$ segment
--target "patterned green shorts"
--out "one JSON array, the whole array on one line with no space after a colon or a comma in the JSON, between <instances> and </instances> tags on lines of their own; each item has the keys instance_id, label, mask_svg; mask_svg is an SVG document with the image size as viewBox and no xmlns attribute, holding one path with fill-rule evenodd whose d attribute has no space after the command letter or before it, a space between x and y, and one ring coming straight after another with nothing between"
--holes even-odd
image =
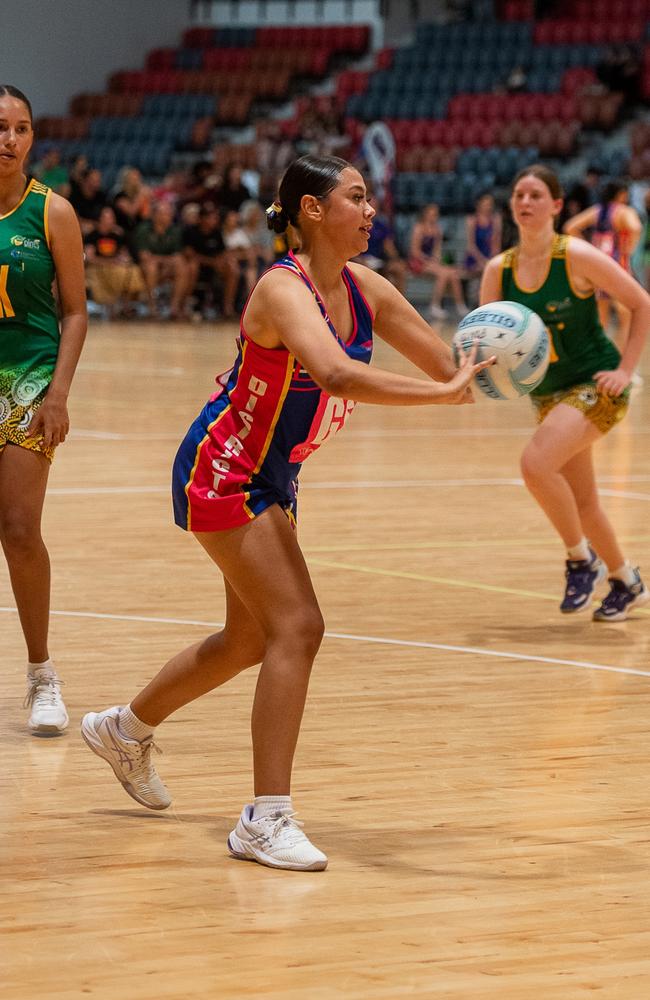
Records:
<instances>
[{"instance_id":1,"label":"patterned green shorts","mask_svg":"<svg viewBox=\"0 0 650 1000\"><path fill-rule=\"evenodd\" d=\"M45 446L41 439L28 437L27 433L30 422L34 414L44 399L47 388L41 391L31 400L25 400L24 404L18 404L13 396L0 394L0 454L8 443L43 455L51 463L54 456L55 448Z\"/></svg>"},{"instance_id":2,"label":"patterned green shorts","mask_svg":"<svg viewBox=\"0 0 650 1000\"><path fill-rule=\"evenodd\" d=\"M559 403L570 405L584 413L593 424L604 434L622 420L629 407L630 386L626 388L620 396L614 397L601 393L594 383L584 383L545 396L531 396L531 400L536 411L538 423L541 423L551 410Z\"/></svg>"}]
</instances>

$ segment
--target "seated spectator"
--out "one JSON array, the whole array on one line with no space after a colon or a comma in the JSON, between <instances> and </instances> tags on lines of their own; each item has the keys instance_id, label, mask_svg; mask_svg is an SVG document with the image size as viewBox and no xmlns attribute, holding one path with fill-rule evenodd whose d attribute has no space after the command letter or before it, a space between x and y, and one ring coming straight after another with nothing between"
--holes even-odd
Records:
<instances>
[{"instance_id":1,"label":"seated spectator","mask_svg":"<svg viewBox=\"0 0 650 1000\"><path fill-rule=\"evenodd\" d=\"M67 198L70 192L69 174L66 168L62 166L60 150L55 146L51 146L46 149L40 162L34 165L33 172L37 179L57 193Z\"/></svg>"},{"instance_id":2,"label":"seated spectator","mask_svg":"<svg viewBox=\"0 0 650 1000\"><path fill-rule=\"evenodd\" d=\"M461 268L443 262L442 257L443 232L439 222L439 210L437 205L431 204L423 208L418 221L413 228L410 246L409 265L414 274L429 274L435 278L430 314L435 319L443 319L448 315L442 306L444 293L449 286L454 297L458 316L465 316L469 311L465 301L461 281Z\"/></svg>"},{"instance_id":3,"label":"seated spectator","mask_svg":"<svg viewBox=\"0 0 650 1000\"><path fill-rule=\"evenodd\" d=\"M221 186L218 192L218 204L224 213L229 210L233 210L238 213L243 202L251 199L251 193L242 180L242 168L237 164L230 163L225 169Z\"/></svg>"},{"instance_id":4,"label":"seated spectator","mask_svg":"<svg viewBox=\"0 0 650 1000\"><path fill-rule=\"evenodd\" d=\"M225 319L235 318L235 300L239 279L239 264L226 250L220 228L220 219L217 207L210 203L204 203L200 208L196 222L187 225L183 233L183 251L188 265L188 293L195 295L200 312L204 312L209 305L222 299L222 312ZM217 279L222 283L222 293L220 297Z\"/></svg>"},{"instance_id":5,"label":"seated spectator","mask_svg":"<svg viewBox=\"0 0 650 1000\"><path fill-rule=\"evenodd\" d=\"M465 221L466 241L464 264L467 279L474 279L475 284L481 276L488 260L499 252L501 248L501 236L502 228L500 215L495 211L494 197L490 194L484 194L477 199L474 214L467 216Z\"/></svg>"},{"instance_id":6,"label":"seated spectator","mask_svg":"<svg viewBox=\"0 0 650 1000\"><path fill-rule=\"evenodd\" d=\"M151 216L151 194L149 189L143 182L140 172L137 168L126 166L120 172L116 186L117 192L112 199L117 223L124 231L131 247L131 237L139 225Z\"/></svg>"},{"instance_id":7,"label":"seated spectator","mask_svg":"<svg viewBox=\"0 0 650 1000\"><path fill-rule=\"evenodd\" d=\"M89 160L85 154L78 154L73 161L69 171L70 193L70 201L79 190L81 182L90 168Z\"/></svg>"},{"instance_id":8,"label":"seated spectator","mask_svg":"<svg viewBox=\"0 0 650 1000\"><path fill-rule=\"evenodd\" d=\"M257 279L258 274L257 267L257 260L249 234L242 227L239 212L232 210L226 212L222 228L222 234L225 246L232 260L236 261L238 267L246 282L247 295L251 292Z\"/></svg>"},{"instance_id":9,"label":"seated spectator","mask_svg":"<svg viewBox=\"0 0 650 1000\"><path fill-rule=\"evenodd\" d=\"M253 200L243 203L240 213L242 229L248 236L256 261L258 274L273 262L274 256L273 248L274 244L274 235L267 227L265 213L258 201Z\"/></svg>"},{"instance_id":10,"label":"seated spectator","mask_svg":"<svg viewBox=\"0 0 650 1000\"><path fill-rule=\"evenodd\" d=\"M172 283L170 307L170 319L181 319L188 290L188 264L182 252L183 244L181 228L174 224L172 211L167 203L162 202L154 207L151 219L140 223L134 235L134 244L139 264L143 272L152 315L158 315L157 296L162 285L168 282Z\"/></svg>"},{"instance_id":11,"label":"seated spectator","mask_svg":"<svg viewBox=\"0 0 650 1000\"><path fill-rule=\"evenodd\" d=\"M394 232L387 215L383 214L381 203L376 201L377 214L372 218L372 227L367 250L356 258L356 262L361 263L385 276L404 295L406 290L407 270L407 264L401 257L395 243Z\"/></svg>"},{"instance_id":12,"label":"seated spectator","mask_svg":"<svg viewBox=\"0 0 650 1000\"><path fill-rule=\"evenodd\" d=\"M84 244L87 266L86 270L88 286L93 300L100 305L108 307L110 315L129 312L128 304L141 297L145 289L142 273L129 254L124 233L116 224L115 215L111 207L106 206L101 210L97 226L85 236Z\"/></svg>"},{"instance_id":13,"label":"seated spectator","mask_svg":"<svg viewBox=\"0 0 650 1000\"><path fill-rule=\"evenodd\" d=\"M70 201L79 219L83 235L89 233L96 225L103 209L107 204L107 199L102 187L102 177L100 171L96 169L89 169L86 173L76 184L70 195Z\"/></svg>"}]
</instances>

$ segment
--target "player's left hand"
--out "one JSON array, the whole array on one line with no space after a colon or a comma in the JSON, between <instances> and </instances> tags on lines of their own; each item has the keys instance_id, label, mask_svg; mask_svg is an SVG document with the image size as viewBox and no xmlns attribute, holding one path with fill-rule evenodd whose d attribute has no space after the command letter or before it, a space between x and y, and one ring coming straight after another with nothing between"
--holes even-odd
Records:
<instances>
[{"instance_id":1,"label":"player's left hand","mask_svg":"<svg viewBox=\"0 0 650 1000\"><path fill-rule=\"evenodd\" d=\"M48 392L33 416L28 428L27 437L41 440L46 448L55 447L64 441L69 430L69 419L66 398L56 395L52 395Z\"/></svg>"},{"instance_id":2,"label":"player's left hand","mask_svg":"<svg viewBox=\"0 0 650 1000\"><path fill-rule=\"evenodd\" d=\"M600 371L594 374L594 379L600 392L610 396L616 397L620 395L630 383L631 379L630 373L618 367L617 369L608 371Z\"/></svg>"}]
</instances>

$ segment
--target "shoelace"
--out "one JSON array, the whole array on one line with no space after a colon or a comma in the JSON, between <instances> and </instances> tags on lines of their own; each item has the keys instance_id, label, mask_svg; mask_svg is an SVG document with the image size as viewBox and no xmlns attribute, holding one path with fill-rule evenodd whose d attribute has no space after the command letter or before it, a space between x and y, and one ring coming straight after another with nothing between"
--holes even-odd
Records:
<instances>
[{"instance_id":1,"label":"shoelace","mask_svg":"<svg viewBox=\"0 0 650 1000\"><path fill-rule=\"evenodd\" d=\"M568 567L565 572L568 583L567 590L568 595L572 595L588 586L595 571L590 568L580 569Z\"/></svg>"},{"instance_id":2,"label":"shoelace","mask_svg":"<svg viewBox=\"0 0 650 1000\"><path fill-rule=\"evenodd\" d=\"M129 755L136 759L133 761L134 769L143 769L147 767L152 767L150 760L150 753L152 749L159 755L163 754L162 750L152 739L141 742L135 740L136 746L132 751L129 747Z\"/></svg>"},{"instance_id":3,"label":"shoelace","mask_svg":"<svg viewBox=\"0 0 650 1000\"><path fill-rule=\"evenodd\" d=\"M23 703L24 708L30 707L34 704L41 708L48 707L56 707L61 697L59 688L63 683L56 675L47 675L45 676L30 676L28 679L29 687Z\"/></svg>"},{"instance_id":4,"label":"shoelace","mask_svg":"<svg viewBox=\"0 0 650 1000\"><path fill-rule=\"evenodd\" d=\"M629 599L629 595L635 596L631 588L628 588L624 583L616 581L612 581L612 588L602 602L602 607L606 609L613 608L618 611L622 610Z\"/></svg>"},{"instance_id":5,"label":"shoelace","mask_svg":"<svg viewBox=\"0 0 650 1000\"><path fill-rule=\"evenodd\" d=\"M305 836L302 832L303 823L295 819L296 813L294 812L279 814L275 819L272 817L267 817L273 824L271 835L275 839L280 833L289 834L289 843L292 845L302 840Z\"/></svg>"}]
</instances>

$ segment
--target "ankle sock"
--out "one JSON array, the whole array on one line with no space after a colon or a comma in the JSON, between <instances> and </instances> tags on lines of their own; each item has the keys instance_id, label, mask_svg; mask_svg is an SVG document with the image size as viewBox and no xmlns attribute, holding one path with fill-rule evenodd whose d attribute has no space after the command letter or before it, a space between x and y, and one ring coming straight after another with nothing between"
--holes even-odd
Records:
<instances>
[{"instance_id":1,"label":"ankle sock","mask_svg":"<svg viewBox=\"0 0 650 1000\"><path fill-rule=\"evenodd\" d=\"M590 560L591 556L589 545L587 539L583 538L577 545L567 548L567 555L569 560L575 561L579 560L581 561Z\"/></svg>"},{"instance_id":2,"label":"ankle sock","mask_svg":"<svg viewBox=\"0 0 650 1000\"><path fill-rule=\"evenodd\" d=\"M119 710L118 726L121 733L129 739L141 742L153 735L154 728L141 721L132 711L129 705Z\"/></svg>"},{"instance_id":3,"label":"ankle sock","mask_svg":"<svg viewBox=\"0 0 650 1000\"><path fill-rule=\"evenodd\" d=\"M51 674L56 676L56 671L55 666L50 657L47 660L41 663L36 663L28 662L27 671L28 676L32 676L44 673Z\"/></svg>"},{"instance_id":4,"label":"ankle sock","mask_svg":"<svg viewBox=\"0 0 650 1000\"><path fill-rule=\"evenodd\" d=\"M255 796L254 801L253 820L266 816L289 813L293 811L291 796Z\"/></svg>"},{"instance_id":5,"label":"ankle sock","mask_svg":"<svg viewBox=\"0 0 650 1000\"><path fill-rule=\"evenodd\" d=\"M627 587L631 587L638 582L637 574L633 567L627 561L609 574L612 577L622 581Z\"/></svg>"}]
</instances>

